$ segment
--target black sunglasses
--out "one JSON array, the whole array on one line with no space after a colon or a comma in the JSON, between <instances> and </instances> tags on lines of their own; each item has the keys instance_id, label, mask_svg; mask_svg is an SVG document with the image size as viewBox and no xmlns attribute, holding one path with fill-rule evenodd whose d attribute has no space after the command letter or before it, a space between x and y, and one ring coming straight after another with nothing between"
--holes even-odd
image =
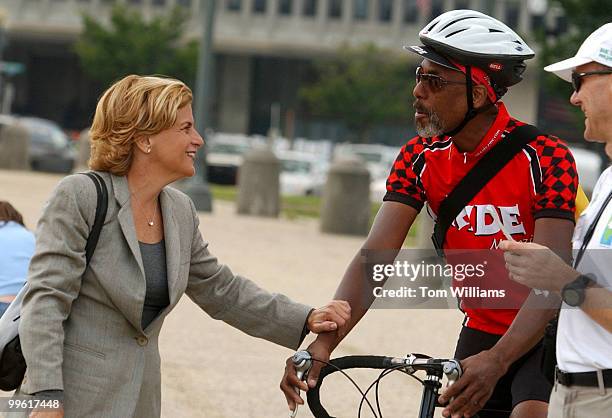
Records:
<instances>
[{"instance_id":1,"label":"black sunglasses","mask_svg":"<svg viewBox=\"0 0 612 418\"><path fill-rule=\"evenodd\" d=\"M423 72L423 68L420 66L416 68L416 83L422 82L427 82L429 88L433 91L439 91L443 89L445 85L450 84L458 84L465 85L467 82L453 81L449 81L438 75L425 73Z\"/></svg>"},{"instance_id":2,"label":"black sunglasses","mask_svg":"<svg viewBox=\"0 0 612 418\"><path fill-rule=\"evenodd\" d=\"M597 75L601 75L612 74L612 70L599 70L601 71L582 72L580 73L572 72L571 79L572 77L572 85L575 92L579 92L582 82L582 78L586 76Z\"/></svg>"}]
</instances>

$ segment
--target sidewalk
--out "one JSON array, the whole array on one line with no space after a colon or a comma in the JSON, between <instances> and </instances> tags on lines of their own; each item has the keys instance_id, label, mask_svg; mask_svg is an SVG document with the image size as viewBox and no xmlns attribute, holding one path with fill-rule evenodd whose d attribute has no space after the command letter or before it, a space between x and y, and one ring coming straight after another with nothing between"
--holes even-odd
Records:
<instances>
[{"instance_id":1,"label":"sidewalk","mask_svg":"<svg viewBox=\"0 0 612 418\"><path fill-rule=\"evenodd\" d=\"M245 335L223 323L211 319L185 296L167 319L160 338L162 365L162 415L167 418L251 418L287 417L288 411L284 397L278 388L286 357L293 353L289 350ZM318 221L310 219L295 221L237 216L233 204L215 202L213 214L200 214L200 228L205 240L210 241L210 251L236 273L249 277L268 290L283 293L296 300L314 305L322 305L331 298L345 268L363 242L363 238L320 234ZM410 352L417 352L439 357L451 357L463 316L456 310L372 310L334 353L334 357L351 354L372 354L402 356ZM0 170L0 199L8 200L23 213L28 227L33 229L44 202L61 176ZM398 373L382 380L380 394L383 414L388 417L417 416L422 388L418 382ZM361 396L346 379L336 374L327 380L321 397L330 414L340 417L356 417ZM379 376L377 372L350 372L364 390ZM306 406L302 407L297 417L312 417ZM361 416L372 417L365 407Z\"/></svg>"}]
</instances>

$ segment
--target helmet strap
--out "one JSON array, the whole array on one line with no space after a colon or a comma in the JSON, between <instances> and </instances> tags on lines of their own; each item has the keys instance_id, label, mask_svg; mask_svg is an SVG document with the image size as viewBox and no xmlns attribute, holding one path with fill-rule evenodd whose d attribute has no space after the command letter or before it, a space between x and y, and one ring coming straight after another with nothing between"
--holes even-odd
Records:
<instances>
[{"instance_id":1,"label":"helmet strap","mask_svg":"<svg viewBox=\"0 0 612 418\"><path fill-rule=\"evenodd\" d=\"M467 105L468 109L461 123L456 127L450 131L445 132L444 135L449 136L453 136L460 132L466 125L467 123L480 113L484 111L489 109L493 104L486 105L478 109L474 109L473 94L473 83L471 73L471 66L467 65L469 66L465 66L466 84Z\"/></svg>"}]
</instances>

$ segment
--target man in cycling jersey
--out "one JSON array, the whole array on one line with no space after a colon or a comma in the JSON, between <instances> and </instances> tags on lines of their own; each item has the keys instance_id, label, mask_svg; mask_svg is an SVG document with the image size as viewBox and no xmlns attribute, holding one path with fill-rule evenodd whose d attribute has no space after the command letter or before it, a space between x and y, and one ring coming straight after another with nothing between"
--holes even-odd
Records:
<instances>
[{"instance_id":1,"label":"man in cycling jersey","mask_svg":"<svg viewBox=\"0 0 612 418\"><path fill-rule=\"evenodd\" d=\"M510 116L500 99L509 87L519 82L526 67L524 62L535 54L514 31L495 19L476 11L458 10L444 13L425 26L419 35L423 45L405 47L408 51L418 54L424 59L417 70L417 83L414 89L415 122L418 134L402 148L387 181L387 194L362 250L387 250L400 248L419 211L426 205L430 214L435 217L442 201L483 156L517 127L525 124ZM515 240L533 241L560 250L568 257L574 222L574 204L578 182L574 160L567 148L558 138L542 134L533 138L466 206L449 229L443 243L443 249L493 249L505 238L502 230L484 226L485 212L502 219L504 210L512 210L510 233ZM446 416L468 417L483 409L512 409L514 418L545 418L551 386L540 372L541 339L545 325L554 314L554 309L464 309L466 316L454 356L462 360L465 375L439 400L446 402L455 397L442 413ZM327 360L331 352L366 312L374 297L364 302L364 295L369 294L360 251L351 262L336 292L335 299L348 300L352 308L352 317L343 330L326 336L319 336L308 348L314 358ZM294 392L294 386L306 391L307 385L297 381L292 363L288 361L281 386L291 409L303 400ZM321 365L316 361L308 377L308 386L314 387Z\"/></svg>"}]
</instances>

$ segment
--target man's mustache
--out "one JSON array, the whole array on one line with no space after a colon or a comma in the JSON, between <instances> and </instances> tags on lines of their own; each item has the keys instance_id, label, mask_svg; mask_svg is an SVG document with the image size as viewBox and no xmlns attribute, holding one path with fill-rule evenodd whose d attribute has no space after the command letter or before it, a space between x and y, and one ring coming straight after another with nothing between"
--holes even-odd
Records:
<instances>
[{"instance_id":1,"label":"man's mustache","mask_svg":"<svg viewBox=\"0 0 612 418\"><path fill-rule=\"evenodd\" d=\"M417 101L414 101L413 104L414 109L418 112L421 113L428 114L426 115L431 115L433 112L425 107Z\"/></svg>"}]
</instances>

